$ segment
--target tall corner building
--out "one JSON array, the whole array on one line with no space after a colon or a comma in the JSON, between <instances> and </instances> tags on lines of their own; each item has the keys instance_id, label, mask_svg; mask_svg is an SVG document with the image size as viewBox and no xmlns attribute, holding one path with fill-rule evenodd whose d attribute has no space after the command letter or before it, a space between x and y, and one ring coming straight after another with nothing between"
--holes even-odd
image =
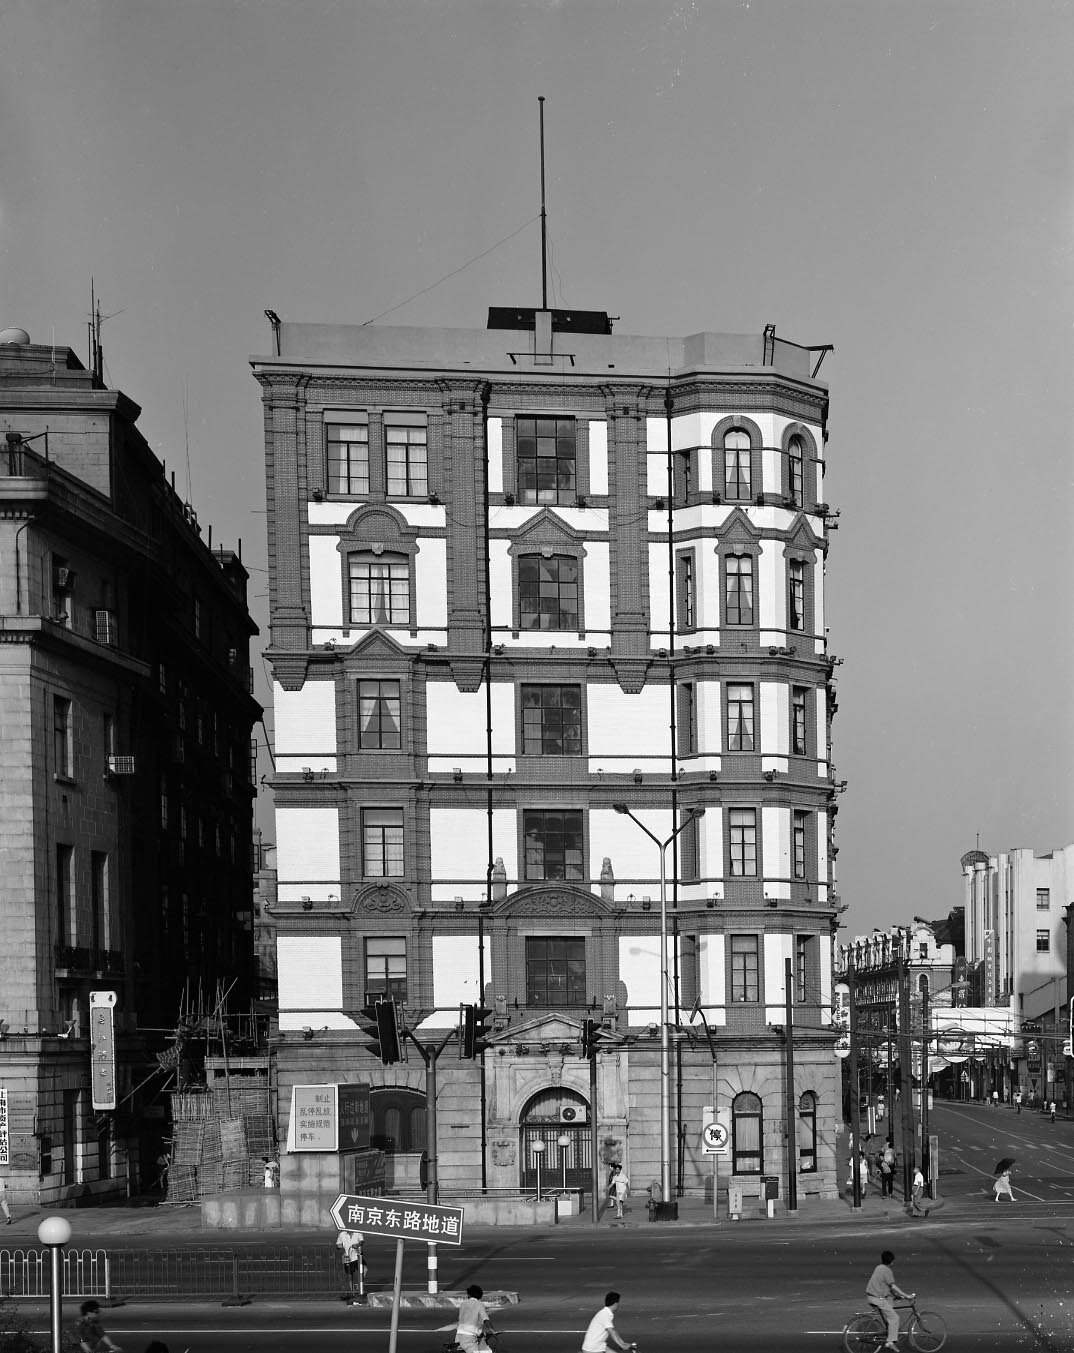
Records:
<instances>
[{"instance_id":1,"label":"tall corner building","mask_svg":"<svg viewBox=\"0 0 1074 1353\"><path fill-rule=\"evenodd\" d=\"M427 1141L423 1058L385 1067L367 1051L358 1015L375 996L397 999L418 1041L436 1047L471 1002L490 1009L491 1045L478 1062L440 1057L435 1140L440 1187L532 1188L539 1156L556 1181L589 1181L594 1119L600 1168L622 1159L637 1188L661 1174L661 865L664 861L673 1175L677 1191L711 1192L714 1171L700 1134L711 1113L729 1129L716 1177L756 1198L764 1175L786 1181L792 1159L799 1193L834 1194L838 1079L831 1019L834 781L829 730L835 703L823 600L830 514L823 485L828 387L817 379L818 352L764 333L656 338L614 334L605 313L493 308L485 330L274 323L274 354L251 359L265 413L274 709L281 1119L293 1084L370 1081L374 1140L394 1158L397 1184L413 1178ZM611 1036L596 1060L595 1097L579 1041L587 1018ZM788 1006L792 1025L793 1085L787 1081Z\"/></svg>"},{"instance_id":2,"label":"tall corner building","mask_svg":"<svg viewBox=\"0 0 1074 1353\"><path fill-rule=\"evenodd\" d=\"M0 1164L14 1208L121 1199L151 1186L167 1130L158 1052L184 1013L229 988L234 1009L252 996L251 732L261 710L251 696L249 646L256 629L246 603L247 572L235 551L211 548L136 425L140 408L66 347L33 343L22 329L0 330L0 733L0 920Z\"/></svg>"}]
</instances>

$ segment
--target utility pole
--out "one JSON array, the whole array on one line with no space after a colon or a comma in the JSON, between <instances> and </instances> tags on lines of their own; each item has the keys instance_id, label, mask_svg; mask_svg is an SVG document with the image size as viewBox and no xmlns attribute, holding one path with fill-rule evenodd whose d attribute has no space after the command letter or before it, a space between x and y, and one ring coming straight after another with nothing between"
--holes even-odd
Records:
<instances>
[{"instance_id":1,"label":"utility pole","mask_svg":"<svg viewBox=\"0 0 1074 1353\"><path fill-rule=\"evenodd\" d=\"M929 1147L928 1092L930 1024L930 996L927 976L922 975L920 981L922 1012L921 1111L920 1115L921 1129L921 1160L929 1198L935 1196L931 1176L931 1164Z\"/></svg>"},{"instance_id":2,"label":"utility pole","mask_svg":"<svg viewBox=\"0 0 1074 1353\"><path fill-rule=\"evenodd\" d=\"M790 1215L797 1215L797 1103L795 1097L793 1020L793 962L789 956L785 961L785 991L786 1011L785 1020L786 1042L786 1125L787 1147L787 1208Z\"/></svg>"},{"instance_id":3,"label":"utility pole","mask_svg":"<svg viewBox=\"0 0 1074 1353\"><path fill-rule=\"evenodd\" d=\"M903 1160L904 1196L908 1203L911 1196L915 1158L913 1105L912 1100L912 1058L909 1013L909 973L906 962L906 956L901 949L902 937L897 962L900 1082L900 1094Z\"/></svg>"},{"instance_id":4,"label":"utility pole","mask_svg":"<svg viewBox=\"0 0 1074 1353\"><path fill-rule=\"evenodd\" d=\"M855 977L853 959L849 959L847 969L849 1032L849 1058L851 1133L850 1167L852 1190L852 1207L860 1210L862 1203L859 1162L860 1158L860 1105L858 1055L858 1037L855 986Z\"/></svg>"}]
</instances>

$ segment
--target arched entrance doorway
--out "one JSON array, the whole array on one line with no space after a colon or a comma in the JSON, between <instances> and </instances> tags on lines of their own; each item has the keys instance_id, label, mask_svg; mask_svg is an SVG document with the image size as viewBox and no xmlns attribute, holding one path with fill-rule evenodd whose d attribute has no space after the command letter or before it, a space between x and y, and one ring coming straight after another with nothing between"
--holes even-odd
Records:
<instances>
[{"instance_id":1,"label":"arched entrance doorway","mask_svg":"<svg viewBox=\"0 0 1074 1353\"><path fill-rule=\"evenodd\" d=\"M586 1188L590 1185L592 1157L588 1102L579 1094L566 1088L558 1087L541 1090L526 1103L520 1116L520 1186L524 1189L537 1189L536 1155L532 1144L538 1140L544 1143L541 1171L542 1191L558 1187Z\"/></svg>"}]
</instances>

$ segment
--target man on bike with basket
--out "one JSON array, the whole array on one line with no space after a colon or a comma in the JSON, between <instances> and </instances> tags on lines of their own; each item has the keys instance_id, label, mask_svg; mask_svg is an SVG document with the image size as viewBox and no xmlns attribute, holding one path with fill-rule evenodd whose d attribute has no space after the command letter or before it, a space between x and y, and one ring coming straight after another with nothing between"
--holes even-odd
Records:
<instances>
[{"instance_id":1,"label":"man on bike with basket","mask_svg":"<svg viewBox=\"0 0 1074 1353\"><path fill-rule=\"evenodd\" d=\"M497 1350L499 1335L494 1328L483 1300L483 1290L479 1285L473 1284L467 1288L467 1298L460 1304L455 1339L456 1347L463 1353L476 1353L480 1350Z\"/></svg>"},{"instance_id":2,"label":"man on bike with basket","mask_svg":"<svg viewBox=\"0 0 1074 1353\"><path fill-rule=\"evenodd\" d=\"M915 1294L906 1292L897 1286L891 1266L895 1258L894 1253L886 1249L881 1256L881 1261L874 1269L867 1284L866 1297L869 1304L877 1309L887 1321L887 1341L883 1347L889 1349L897 1349L900 1324L898 1314L892 1302L892 1296L905 1300L912 1301Z\"/></svg>"}]
</instances>

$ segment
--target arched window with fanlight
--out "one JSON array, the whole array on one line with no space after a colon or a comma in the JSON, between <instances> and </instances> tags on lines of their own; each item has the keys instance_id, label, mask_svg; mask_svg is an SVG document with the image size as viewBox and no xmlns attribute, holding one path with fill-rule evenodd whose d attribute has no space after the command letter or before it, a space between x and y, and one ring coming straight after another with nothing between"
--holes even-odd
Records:
<instances>
[{"instance_id":1,"label":"arched window with fanlight","mask_svg":"<svg viewBox=\"0 0 1074 1353\"><path fill-rule=\"evenodd\" d=\"M807 1090L799 1097L798 1112L798 1168L800 1173L813 1173L817 1171L816 1130L817 1098L813 1092Z\"/></svg>"},{"instance_id":2,"label":"arched window with fanlight","mask_svg":"<svg viewBox=\"0 0 1074 1353\"><path fill-rule=\"evenodd\" d=\"M732 1172L737 1175L759 1175L762 1169L763 1157L763 1137L762 1100L753 1092L745 1092L736 1096L732 1103Z\"/></svg>"},{"instance_id":3,"label":"arched window with fanlight","mask_svg":"<svg viewBox=\"0 0 1074 1353\"><path fill-rule=\"evenodd\" d=\"M750 499L752 486L751 441L749 433L745 430L736 428L728 431L724 437L724 490L726 498L730 501L744 501Z\"/></svg>"}]
</instances>

